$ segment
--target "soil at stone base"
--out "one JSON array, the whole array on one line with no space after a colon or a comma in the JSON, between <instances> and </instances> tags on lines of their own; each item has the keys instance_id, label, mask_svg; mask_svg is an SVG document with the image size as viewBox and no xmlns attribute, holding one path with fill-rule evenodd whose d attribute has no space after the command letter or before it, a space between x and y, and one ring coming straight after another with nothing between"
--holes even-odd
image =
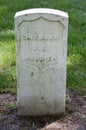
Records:
<instances>
[{"instance_id":1,"label":"soil at stone base","mask_svg":"<svg viewBox=\"0 0 86 130\"><path fill-rule=\"evenodd\" d=\"M84 95L79 94L71 90L67 90L67 96L66 111L64 116L58 118L57 116L53 116L35 117L18 117L16 114L16 95L12 95L11 93L6 93L0 94L0 130L86 130L86 96Z\"/></svg>"}]
</instances>

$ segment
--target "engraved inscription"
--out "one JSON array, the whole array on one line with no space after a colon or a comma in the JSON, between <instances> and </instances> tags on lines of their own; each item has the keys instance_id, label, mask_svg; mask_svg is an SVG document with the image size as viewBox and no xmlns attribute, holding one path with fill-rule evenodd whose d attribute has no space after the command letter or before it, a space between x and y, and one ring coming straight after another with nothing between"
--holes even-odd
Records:
<instances>
[{"instance_id":1,"label":"engraved inscription","mask_svg":"<svg viewBox=\"0 0 86 130\"><path fill-rule=\"evenodd\" d=\"M53 35L45 34L41 34L41 35L36 32L32 34L29 34L28 30L27 29L27 34L24 34L23 36L23 40L31 40L33 41L38 40L42 40L44 41L51 40L53 41L56 40L54 41L59 40L59 36L57 35Z\"/></svg>"},{"instance_id":2,"label":"engraved inscription","mask_svg":"<svg viewBox=\"0 0 86 130\"><path fill-rule=\"evenodd\" d=\"M31 65L32 66L39 70L43 70L50 66L52 65L50 64L55 65L59 63L56 56L33 56L35 57L31 56L26 57L28 56L20 58L21 65L22 64L25 66Z\"/></svg>"},{"instance_id":3,"label":"engraved inscription","mask_svg":"<svg viewBox=\"0 0 86 130\"><path fill-rule=\"evenodd\" d=\"M31 56L27 56L29 57L24 57L22 60L26 62L27 61L45 61L43 60L48 61L57 61L57 57L55 56L45 56L47 57L41 56L37 56L33 57Z\"/></svg>"},{"instance_id":4,"label":"engraved inscription","mask_svg":"<svg viewBox=\"0 0 86 130\"><path fill-rule=\"evenodd\" d=\"M19 27L19 33L21 38L20 40L21 48L22 48L20 52L20 61L25 65L30 65L42 70L43 69L47 67L47 66L51 66L55 64L59 64L63 56L63 32L64 28L60 22L54 22L54 26L52 26L52 21L47 21L44 19L38 19L30 22L24 21ZM38 23L39 21L39 25Z\"/></svg>"}]
</instances>

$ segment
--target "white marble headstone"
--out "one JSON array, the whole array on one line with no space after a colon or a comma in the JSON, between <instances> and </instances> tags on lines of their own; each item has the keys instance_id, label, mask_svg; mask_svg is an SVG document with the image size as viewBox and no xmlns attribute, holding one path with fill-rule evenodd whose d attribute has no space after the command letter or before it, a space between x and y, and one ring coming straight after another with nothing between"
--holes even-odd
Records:
<instances>
[{"instance_id":1,"label":"white marble headstone","mask_svg":"<svg viewBox=\"0 0 86 130\"><path fill-rule=\"evenodd\" d=\"M59 114L64 112L65 110L65 101L66 81L66 65L67 45L67 41L68 21L68 17L67 13L61 11L50 9L44 9L40 8L38 9L32 9L26 10L19 12L16 13L15 18L15 27L16 43L17 71L17 95L18 111L18 115L30 115L34 116L49 115Z\"/></svg>"}]
</instances>

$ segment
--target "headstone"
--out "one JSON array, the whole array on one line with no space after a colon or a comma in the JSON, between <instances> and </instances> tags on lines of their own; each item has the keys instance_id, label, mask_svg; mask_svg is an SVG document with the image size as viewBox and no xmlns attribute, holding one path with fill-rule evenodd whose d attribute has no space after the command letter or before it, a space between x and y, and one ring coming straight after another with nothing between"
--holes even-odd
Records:
<instances>
[{"instance_id":1,"label":"headstone","mask_svg":"<svg viewBox=\"0 0 86 130\"><path fill-rule=\"evenodd\" d=\"M38 9L32 9L21 11L16 13L15 18L15 25L16 43L17 43L16 47L17 65L17 93L18 115L29 115L34 116L51 115L63 113L65 110L65 101L66 81L66 64L67 44L67 39L68 21L68 17L67 13L60 11L52 9L45 9L40 8Z\"/></svg>"}]
</instances>

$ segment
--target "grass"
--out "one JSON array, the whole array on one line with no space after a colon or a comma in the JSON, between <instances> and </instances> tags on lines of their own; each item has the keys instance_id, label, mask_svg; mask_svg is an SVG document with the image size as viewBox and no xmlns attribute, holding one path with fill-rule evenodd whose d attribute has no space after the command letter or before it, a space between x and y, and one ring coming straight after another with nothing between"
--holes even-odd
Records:
<instances>
[{"instance_id":1,"label":"grass","mask_svg":"<svg viewBox=\"0 0 86 130\"><path fill-rule=\"evenodd\" d=\"M14 31L8 30L3 30L5 31L1 31L0 34L0 90L2 90L7 88L12 87L12 88L16 86L16 78L15 63L16 65L15 60L15 44Z\"/></svg>"},{"instance_id":2,"label":"grass","mask_svg":"<svg viewBox=\"0 0 86 130\"><path fill-rule=\"evenodd\" d=\"M68 49L67 68L67 87L76 91L81 92L86 94L86 1L84 0L0 0L0 90L11 90L16 88L16 67L15 50L15 46L14 27L14 17L15 13L21 10L23 10L31 8L37 8L41 7L46 8L52 8L62 10L68 12L69 16L69 24L68 43Z\"/></svg>"}]
</instances>

